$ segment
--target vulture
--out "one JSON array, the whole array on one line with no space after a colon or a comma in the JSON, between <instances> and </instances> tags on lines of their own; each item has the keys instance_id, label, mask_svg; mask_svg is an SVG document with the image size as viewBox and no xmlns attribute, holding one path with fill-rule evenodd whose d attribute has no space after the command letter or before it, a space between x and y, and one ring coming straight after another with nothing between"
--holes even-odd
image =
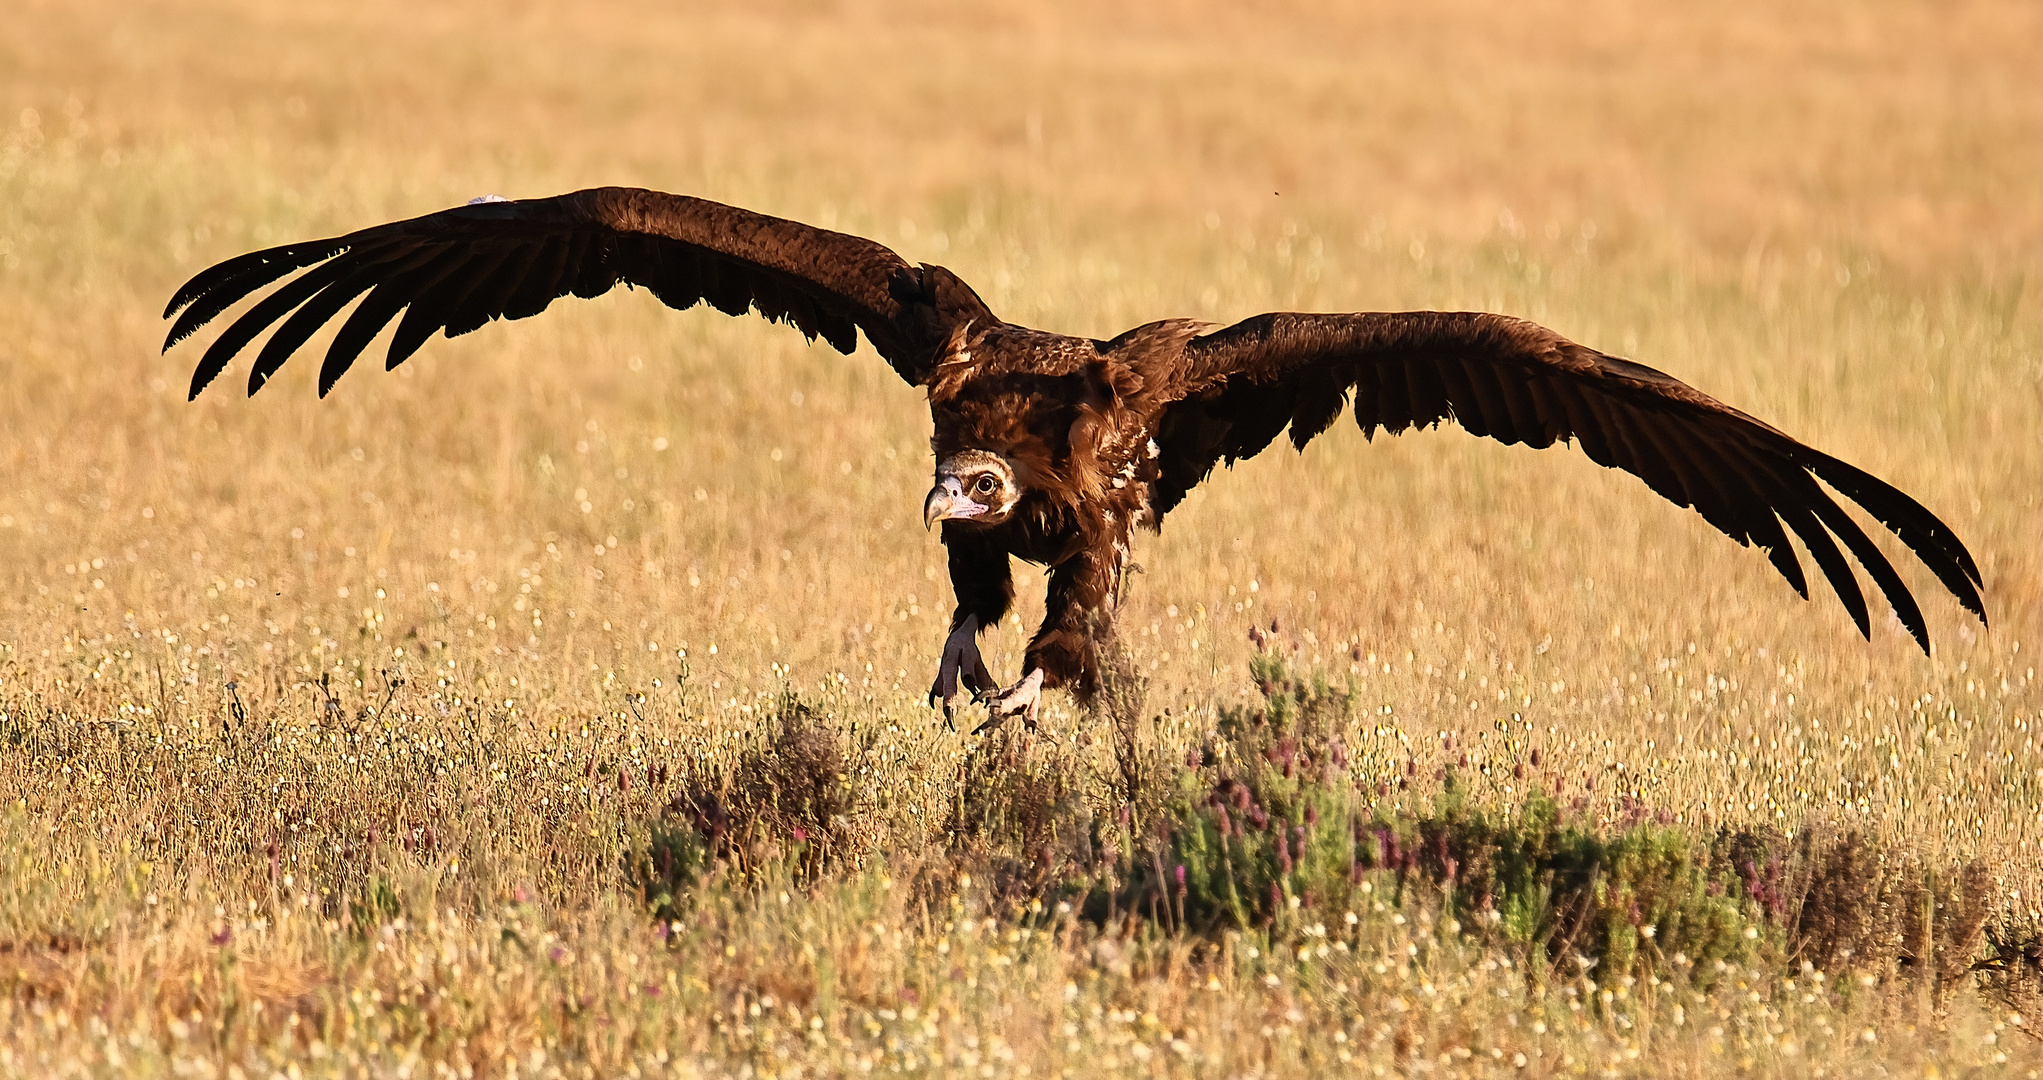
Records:
<instances>
[{"instance_id":1,"label":"vulture","mask_svg":"<svg viewBox=\"0 0 2043 1080\"><path fill-rule=\"evenodd\" d=\"M904 381L925 390L933 422L934 481L922 508L926 527L941 523L956 605L930 697L950 716L964 689L988 707L987 727L1019 713L1031 724L1043 690L1062 687L1084 702L1100 688L1101 663L1137 527L1152 529L1219 465L1253 457L1283 435L1300 450L1349 408L1365 436L1454 422L1473 434L1538 448L1572 440L1598 464L1627 471L1744 546L1756 544L1805 600L1809 583L1787 536L1797 534L1863 634L1870 638L1869 609L1845 550L1865 568L1918 645L1929 651L1924 615L1891 562L1823 485L1853 501L1898 536L1965 608L1985 622L1978 566L1946 523L1902 491L1656 369L1586 347L1523 319L1482 312L1265 313L1225 327L1185 318L1153 322L1101 341L1007 324L963 280L941 265L912 265L880 243L702 199L614 186L525 201L491 196L425 216L241 255L196 274L168 302L166 351L250 295L288 277L225 327L199 359L189 387L194 398L250 343L273 325L247 376L252 395L316 332L354 304L327 347L317 386L322 397L393 318L384 366L394 369L438 331L453 338L500 318L534 317L560 296L595 297L620 284L644 288L676 310L706 302L730 316L754 311L852 354L859 332ZM1046 617L1026 648L1021 678L1003 688L986 668L976 639L1011 609L1014 558L1047 567Z\"/></svg>"}]
</instances>

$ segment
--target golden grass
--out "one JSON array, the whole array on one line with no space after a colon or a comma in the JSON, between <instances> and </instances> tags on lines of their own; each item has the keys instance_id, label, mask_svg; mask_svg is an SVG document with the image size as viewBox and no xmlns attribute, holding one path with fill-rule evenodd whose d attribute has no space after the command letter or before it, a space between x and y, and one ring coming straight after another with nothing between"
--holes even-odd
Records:
<instances>
[{"instance_id":1,"label":"golden grass","mask_svg":"<svg viewBox=\"0 0 2043 1080\"><path fill-rule=\"evenodd\" d=\"M194 405L181 400L196 348L159 358L161 303L189 272L246 249L431 210L489 191L519 197L608 182L689 192L867 234L962 273L1010 320L1101 336L1168 314L1227 320L1273 308L1473 307L1509 311L1665 369L1902 486L1954 525L1981 562L1994 629L1984 633L1911 566L1939 649L1925 660L1890 617L1863 643L1827 590L1799 603L1760 558L1576 453L1502 449L1450 430L1364 444L1350 428L1215 477L1145 546L1124 622L1166 763L1206 740L1218 708L1250 695L1248 628L1271 625L1298 667L1354 677L1369 711L1350 734L1369 768L1449 763L1442 736L1499 765L1538 747L1561 795L1610 820L1629 795L1693 828L1826 822L1954 864L1983 859L2011 916L2037 919L2043 783L2037 750L2043 375L2033 287L2043 256L2043 99L2031 91L2043 20L2027 5L1131 5L772 5L693 12L641 5L27 3L0 42L0 768L8 865L0 895L1 1071L585 1074L890 1071L1304 1073L1335 1066L1504 1072L1779 1073L2034 1063L2037 1045L1984 996L1920 1003L1878 972L1862 993L1817 993L1789 961L1703 996L1619 984L1640 1006L1582 1009L1583 983L1530 983L1508 953L1441 930L1423 901L1314 937L1129 938L956 883L948 821L973 744L920 704L949 609L940 545L911 527L928 474L925 407L868 353L844 359L787 331L617 295L430 347L394 375L357 371L320 403L303 360L253 402L228 378ZM822 879L713 891L656 936L625 871L678 779L727 771L790 689L852 733L860 861ZM1112 739L1054 698L1030 775L1066 777L1095 820L1114 812ZM994 665L1011 676L1037 609L992 636Z\"/></svg>"}]
</instances>

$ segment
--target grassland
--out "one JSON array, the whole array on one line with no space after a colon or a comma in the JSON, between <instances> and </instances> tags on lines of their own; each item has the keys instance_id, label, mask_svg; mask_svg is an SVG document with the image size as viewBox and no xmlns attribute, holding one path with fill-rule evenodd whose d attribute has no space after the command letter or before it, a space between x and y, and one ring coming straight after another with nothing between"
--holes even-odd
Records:
<instances>
[{"instance_id":1,"label":"grassland","mask_svg":"<svg viewBox=\"0 0 2043 1080\"><path fill-rule=\"evenodd\" d=\"M2043 16L2025 4L1281 4L750 6L19 2L0 37L0 968L0 1071L12 1075L1081 1075L2033 1073L2043 801L2034 652L2043 635L2043 340L2034 281L2043 275ZM1575 453L1505 450L1448 430L1365 444L1351 428L1217 476L1139 552L1118 716L1087 716L1053 698L1041 736L984 742L950 731L921 701L949 606L938 543L912 527L928 474L926 410L872 355L840 357L789 332L619 294L431 346L395 374L353 373L322 403L299 365L253 402L222 386L184 403L191 353L159 357L161 303L188 273L241 250L427 211L487 192L530 196L607 182L685 191L871 235L961 273L1010 319L1102 337L1153 316L1418 307L1502 309L1670 371L1913 492L1966 538L1987 576L1989 632L1913 572L1938 648L1925 659L1889 617L1863 642L1830 595L1798 601L1758 556ZM1038 607L988 653L1010 675Z\"/></svg>"}]
</instances>

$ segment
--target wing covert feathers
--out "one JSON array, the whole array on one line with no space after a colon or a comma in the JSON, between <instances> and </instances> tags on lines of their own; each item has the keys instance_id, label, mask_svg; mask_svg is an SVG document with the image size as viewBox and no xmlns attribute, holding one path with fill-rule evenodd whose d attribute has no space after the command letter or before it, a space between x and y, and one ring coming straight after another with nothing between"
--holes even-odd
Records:
<instances>
[{"instance_id":1,"label":"wing covert feathers","mask_svg":"<svg viewBox=\"0 0 2043 1080\"><path fill-rule=\"evenodd\" d=\"M261 299L215 340L195 369L190 392L195 396L263 331L277 328L258 356L248 383L251 394L318 330L366 293L328 348L320 371L319 390L324 395L383 327L402 314L385 363L394 368L437 332L453 338L495 320L531 317L562 296L595 297L621 283L646 288L667 305L683 310L704 302L732 316L755 311L851 354L862 330L878 352L912 385L923 382L953 327L972 320L984 327L998 322L970 289L940 267L912 267L882 244L708 201L638 189L600 187L551 198L473 204L323 240L281 246L229 259L197 274L173 295L164 316L176 319L165 341L166 350L244 299L294 272L299 274Z\"/></svg>"},{"instance_id":2,"label":"wing covert feathers","mask_svg":"<svg viewBox=\"0 0 2043 1080\"><path fill-rule=\"evenodd\" d=\"M1918 645L1928 652L1927 626L1915 599L1882 551L1822 485L1852 500L1898 536L1965 608L1985 622L1980 573L1971 555L1948 526L1907 494L1655 369L1580 346L1530 322L1484 313L1412 312L1339 315L1267 313L1195 338L1187 346L1183 366L1189 394L1171 407L1162 424L1165 474L1159 485L1159 509L1167 510L1216 466L1255 455L1287 428L1298 448L1327 428L1350 399L1364 435L1455 421L1476 434L1537 448L1572 439L1597 463L1631 472L1671 502L1697 510L1711 525L1744 545L1757 545L1796 591L1807 598L1809 585L1786 534L1798 535L1863 634L1870 634L1869 614L1858 582L1837 541L1864 567Z\"/></svg>"}]
</instances>

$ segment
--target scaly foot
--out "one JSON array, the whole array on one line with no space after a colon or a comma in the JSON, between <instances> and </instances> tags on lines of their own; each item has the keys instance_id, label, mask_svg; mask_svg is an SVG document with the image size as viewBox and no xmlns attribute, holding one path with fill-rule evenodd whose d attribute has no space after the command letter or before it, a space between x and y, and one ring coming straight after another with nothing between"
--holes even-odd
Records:
<instances>
[{"instance_id":1,"label":"scaly foot","mask_svg":"<svg viewBox=\"0 0 2043 1080\"><path fill-rule=\"evenodd\" d=\"M975 735L987 732L998 726L1011 716L1020 715L1030 731L1036 730L1036 715L1044 679L1044 671L1040 667L1032 670L1014 685L982 697L989 709L989 719L974 731Z\"/></svg>"},{"instance_id":2,"label":"scaly foot","mask_svg":"<svg viewBox=\"0 0 2043 1080\"><path fill-rule=\"evenodd\" d=\"M942 707L947 724L951 722L956 706L961 679L965 689L975 697L998 686L981 658L976 642L980 626L976 616L967 615L952 632L945 645L940 661L939 671L929 693L929 702Z\"/></svg>"}]
</instances>

